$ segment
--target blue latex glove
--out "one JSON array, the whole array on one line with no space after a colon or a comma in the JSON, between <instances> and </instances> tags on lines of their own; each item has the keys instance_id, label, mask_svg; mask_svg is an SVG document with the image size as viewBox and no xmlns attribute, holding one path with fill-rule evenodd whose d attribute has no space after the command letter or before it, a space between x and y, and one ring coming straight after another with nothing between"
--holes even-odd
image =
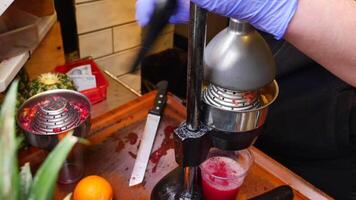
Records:
<instances>
[{"instance_id":1,"label":"blue latex glove","mask_svg":"<svg viewBox=\"0 0 356 200\"><path fill-rule=\"evenodd\" d=\"M197 5L210 11L225 16L247 21L258 29L274 35L278 39L283 37L290 21L294 15L297 7L298 0L191 0ZM137 5L137 18L141 25L147 24L149 17L152 12L153 6L155 0L138 0ZM180 6L175 15L171 19L171 23L180 23L188 21L189 15L189 0L179 0L178 2Z\"/></svg>"},{"instance_id":2,"label":"blue latex glove","mask_svg":"<svg viewBox=\"0 0 356 200\"><path fill-rule=\"evenodd\" d=\"M297 7L297 0L191 0L195 3L201 7L206 9L212 12L229 17L247 21L251 24L258 29L269 33L274 35L278 39L282 38L287 28L289 23L294 15Z\"/></svg>"},{"instance_id":3,"label":"blue latex glove","mask_svg":"<svg viewBox=\"0 0 356 200\"><path fill-rule=\"evenodd\" d=\"M148 24L150 17L151 16L153 12L154 6L156 0L137 0L136 5L136 18L141 26L144 26ZM177 0L178 6L178 7L174 15L170 18L169 22L175 24L188 22L189 18L189 11L190 1L188 0Z\"/></svg>"}]
</instances>

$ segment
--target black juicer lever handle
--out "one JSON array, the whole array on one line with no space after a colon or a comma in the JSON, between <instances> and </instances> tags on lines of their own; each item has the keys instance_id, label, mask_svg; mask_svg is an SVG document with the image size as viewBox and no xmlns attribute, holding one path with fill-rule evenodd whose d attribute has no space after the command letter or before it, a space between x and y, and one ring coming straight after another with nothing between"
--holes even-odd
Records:
<instances>
[{"instance_id":1,"label":"black juicer lever handle","mask_svg":"<svg viewBox=\"0 0 356 200\"><path fill-rule=\"evenodd\" d=\"M131 67L130 71L132 72L136 70L140 63L159 35L163 29L168 23L171 16L173 15L177 8L177 0L156 0L154 9L149 21L150 22L146 25L147 29L146 33L142 42L141 48L134 61L134 62Z\"/></svg>"}]
</instances>

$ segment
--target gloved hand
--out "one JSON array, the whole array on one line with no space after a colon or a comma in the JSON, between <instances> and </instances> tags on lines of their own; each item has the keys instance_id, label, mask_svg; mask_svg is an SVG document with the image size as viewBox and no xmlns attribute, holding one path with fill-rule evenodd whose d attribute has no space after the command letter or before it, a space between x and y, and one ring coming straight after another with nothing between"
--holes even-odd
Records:
<instances>
[{"instance_id":1,"label":"gloved hand","mask_svg":"<svg viewBox=\"0 0 356 200\"><path fill-rule=\"evenodd\" d=\"M294 15L297 7L298 0L192 0L195 4L212 12L225 16L242 20L246 20L256 28L273 35L278 39L283 37L290 21ZM137 0L137 18L142 26L143 25L147 24L149 17L152 12L155 0ZM180 23L188 21L189 15L189 0L178 0L179 7L175 15L171 19L171 23Z\"/></svg>"},{"instance_id":2,"label":"gloved hand","mask_svg":"<svg viewBox=\"0 0 356 200\"><path fill-rule=\"evenodd\" d=\"M154 6L156 0L137 0L136 5L136 18L141 26L145 26L149 22L150 16L151 16L153 12ZM176 24L180 23L184 23L188 22L189 18L189 11L190 1L188 0L177 0L178 7L175 13L170 19L170 23Z\"/></svg>"}]
</instances>

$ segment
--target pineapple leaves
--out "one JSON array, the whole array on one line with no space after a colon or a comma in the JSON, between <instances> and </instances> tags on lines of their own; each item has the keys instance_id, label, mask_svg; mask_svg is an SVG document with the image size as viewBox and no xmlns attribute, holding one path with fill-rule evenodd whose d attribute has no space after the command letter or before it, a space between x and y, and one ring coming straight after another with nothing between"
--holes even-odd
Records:
<instances>
[{"instance_id":1,"label":"pineapple leaves","mask_svg":"<svg viewBox=\"0 0 356 200\"><path fill-rule=\"evenodd\" d=\"M25 165L21 167L20 176L20 187L21 185L20 191L20 195L22 200L25 200L27 197L29 193L30 188L32 184L32 175L30 170L30 166L29 163L25 163Z\"/></svg>"},{"instance_id":2,"label":"pineapple leaves","mask_svg":"<svg viewBox=\"0 0 356 200\"><path fill-rule=\"evenodd\" d=\"M53 199L53 193L55 185L60 169L65 161L67 156L74 145L78 142L79 138L73 136L73 131L69 132L66 137L62 140L48 156L37 172L34 178L32 179L29 163L27 163L21 168L21 172L19 173L17 158L17 150L23 139L22 137L16 138L15 116L16 114L16 102L18 82L16 79L11 85L4 100L0 112L0 192L0 199L13 200L42 200Z\"/></svg>"},{"instance_id":3,"label":"pineapple leaves","mask_svg":"<svg viewBox=\"0 0 356 200\"><path fill-rule=\"evenodd\" d=\"M51 152L38 170L35 176L31 187L29 196L28 200L45 200L53 198L53 194L54 188L60 169L65 161L67 156L71 150L78 140L78 137L72 136L73 132L70 132Z\"/></svg>"},{"instance_id":4,"label":"pineapple leaves","mask_svg":"<svg viewBox=\"0 0 356 200\"><path fill-rule=\"evenodd\" d=\"M15 136L15 117L16 101L18 82L19 81L15 80L8 91L1 109L0 116L0 180L0 199L15 200L19 198L18 194L19 190L18 165L17 167L17 144Z\"/></svg>"}]
</instances>

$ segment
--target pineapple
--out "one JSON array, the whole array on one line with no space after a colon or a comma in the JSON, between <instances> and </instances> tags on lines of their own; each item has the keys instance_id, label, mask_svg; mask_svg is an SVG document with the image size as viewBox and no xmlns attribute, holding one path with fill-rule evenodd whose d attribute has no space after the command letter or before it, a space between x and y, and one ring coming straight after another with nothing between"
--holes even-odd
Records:
<instances>
[{"instance_id":1,"label":"pineapple","mask_svg":"<svg viewBox=\"0 0 356 200\"><path fill-rule=\"evenodd\" d=\"M76 86L75 88L73 81L65 74L57 73L44 73L46 74L42 74L35 79L35 80L31 81L27 87L28 95L27 93L27 98L28 98L34 95L48 90L57 89L65 89L76 90Z\"/></svg>"},{"instance_id":2,"label":"pineapple","mask_svg":"<svg viewBox=\"0 0 356 200\"><path fill-rule=\"evenodd\" d=\"M17 106L16 106L18 109L27 98L27 88L26 88L29 83L29 76L27 72L23 67L19 72L16 78L17 80L18 78L19 82L17 97Z\"/></svg>"},{"instance_id":3,"label":"pineapple","mask_svg":"<svg viewBox=\"0 0 356 200\"><path fill-rule=\"evenodd\" d=\"M19 80L18 92L22 92L21 93L25 91L26 89L27 84L28 86L29 80L29 75L25 68L22 68L17 75L16 79L17 77Z\"/></svg>"}]
</instances>

